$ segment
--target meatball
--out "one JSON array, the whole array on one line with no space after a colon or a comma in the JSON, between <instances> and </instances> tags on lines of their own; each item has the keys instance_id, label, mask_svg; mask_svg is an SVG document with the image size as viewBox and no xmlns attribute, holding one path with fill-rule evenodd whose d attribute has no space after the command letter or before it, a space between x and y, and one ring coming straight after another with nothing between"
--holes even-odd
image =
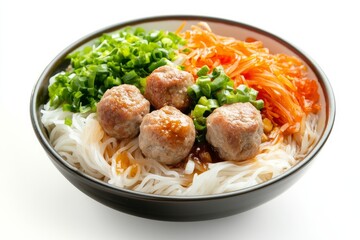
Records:
<instances>
[{"instance_id":1,"label":"meatball","mask_svg":"<svg viewBox=\"0 0 360 240\"><path fill-rule=\"evenodd\" d=\"M159 109L167 105L175 107L181 111L185 111L189 107L190 103L190 99L187 93L187 88L194 83L194 79L192 75L186 71L182 71L174 67L169 66L165 65L156 69L148 76L146 81L145 96L156 109Z\"/></svg>"},{"instance_id":2,"label":"meatball","mask_svg":"<svg viewBox=\"0 0 360 240\"><path fill-rule=\"evenodd\" d=\"M139 134L139 128L144 116L150 111L150 104L140 92L138 88L132 85L123 84L107 90L97 105L97 115L99 123L107 134L118 139L132 138Z\"/></svg>"},{"instance_id":3,"label":"meatball","mask_svg":"<svg viewBox=\"0 0 360 240\"><path fill-rule=\"evenodd\" d=\"M235 104L225 105L216 109L208 116L206 125L207 127L206 139L215 149L223 160L240 161L254 157L258 152L263 132L262 120L260 112L250 103L233 103Z\"/></svg>"},{"instance_id":4,"label":"meatball","mask_svg":"<svg viewBox=\"0 0 360 240\"><path fill-rule=\"evenodd\" d=\"M195 127L191 118L172 106L166 106L158 110L153 111L145 116L140 127L139 146L143 154L147 157L169 165L177 163L187 157L191 150L195 140Z\"/></svg>"}]
</instances>

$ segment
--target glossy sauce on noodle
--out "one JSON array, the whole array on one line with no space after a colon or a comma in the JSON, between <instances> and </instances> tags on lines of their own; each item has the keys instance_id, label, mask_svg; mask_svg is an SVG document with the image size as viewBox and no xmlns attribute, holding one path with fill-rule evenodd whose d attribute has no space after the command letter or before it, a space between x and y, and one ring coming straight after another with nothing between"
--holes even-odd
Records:
<instances>
[{"instance_id":1,"label":"glossy sauce on noodle","mask_svg":"<svg viewBox=\"0 0 360 240\"><path fill-rule=\"evenodd\" d=\"M208 164L211 163L223 162L224 160L220 158L218 154L210 144L205 141L201 142L195 142L189 154L186 159L175 165L172 167L185 169L185 167L189 160L192 160L195 164L195 172L199 174L208 170Z\"/></svg>"}]
</instances>

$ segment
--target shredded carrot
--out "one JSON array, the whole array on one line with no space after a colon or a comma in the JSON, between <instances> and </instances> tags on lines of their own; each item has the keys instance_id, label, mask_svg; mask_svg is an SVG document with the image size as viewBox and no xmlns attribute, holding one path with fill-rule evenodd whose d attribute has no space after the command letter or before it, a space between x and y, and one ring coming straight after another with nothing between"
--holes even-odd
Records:
<instances>
[{"instance_id":1,"label":"shredded carrot","mask_svg":"<svg viewBox=\"0 0 360 240\"><path fill-rule=\"evenodd\" d=\"M181 25L179 27L175 32L175 34L179 34L183 29L186 25L186 21L183 21Z\"/></svg>"},{"instance_id":2,"label":"shredded carrot","mask_svg":"<svg viewBox=\"0 0 360 240\"><path fill-rule=\"evenodd\" d=\"M185 70L191 73L196 77L196 73L202 66L207 65L211 70L218 65L222 65L226 73L235 83L235 87L241 84L245 84L259 91L258 98L263 99L265 103L262 113L263 117L270 119L274 124L278 125L285 134L292 134L300 131L301 124L305 116L310 113L316 113L320 108L317 81L307 78L307 70L305 65L298 58L282 54L271 54L268 49L264 47L262 42L250 37L243 41L230 37L226 37L215 34L206 23L202 22L197 25L191 26L191 29L183 32L180 31L177 33L187 41L186 45L178 52L185 55L185 60L183 64ZM185 28L182 24L181 29Z\"/></svg>"}]
</instances>

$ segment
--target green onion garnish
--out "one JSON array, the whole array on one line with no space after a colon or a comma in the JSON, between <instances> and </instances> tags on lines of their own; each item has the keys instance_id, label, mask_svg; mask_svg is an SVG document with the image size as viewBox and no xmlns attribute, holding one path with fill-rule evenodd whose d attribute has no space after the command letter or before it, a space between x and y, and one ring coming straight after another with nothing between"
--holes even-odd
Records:
<instances>
[{"instance_id":1,"label":"green onion garnish","mask_svg":"<svg viewBox=\"0 0 360 240\"><path fill-rule=\"evenodd\" d=\"M79 112L95 112L97 103L108 88L125 83L135 85L143 92L146 83L144 79L154 70L159 67L165 65L174 60L177 56L175 51L180 45L184 45L185 41L174 33L159 30L151 31L146 31L141 28L135 28L127 27L114 34L105 34L97 39L92 46L87 46L82 49L68 55L67 58L70 62L70 67L65 71L57 75L53 84L49 86L49 90L50 104L52 108L62 107L64 111Z\"/></svg>"},{"instance_id":2,"label":"green onion garnish","mask_svg":"<svg viewBox=\"0 0 360 240\"><path fill-rule=\"evenodd\" d=\"M224 69L220 66L213 69L212 73L208 74L210 69L206 66L203 66L197 73L198 77L197 82L188 88L188 94L193 101L194 105L191 112L191 116L194 122L195 127L197 131L197 141L203 141L206 131L206 118L213 110L225 104L230 104L240 102L249 102L260 111L264 106L264 101L260 99L257 99L258 91L245 85L240 85L234 90L234 82L225 74Z\"/></svg>"}]
</instances>

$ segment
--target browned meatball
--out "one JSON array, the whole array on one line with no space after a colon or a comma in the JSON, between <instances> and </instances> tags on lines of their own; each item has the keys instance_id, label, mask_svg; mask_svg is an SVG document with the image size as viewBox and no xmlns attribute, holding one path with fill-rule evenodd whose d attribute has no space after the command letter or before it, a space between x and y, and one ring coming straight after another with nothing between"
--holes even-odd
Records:
<instances>
[{"instance_id":1,"label":"browned meatball","mask_svg":"<svg viewBox=\"0 0 360 240\"><path fill-rule=\"evenodd\" d=\"M145 96L156 109L159 109L167 105L175 107L181 111L185 111L189 107L190 101L189 97L187 93L187 88L194 83L194 79L192 75L186 71L182 71L174 67L168 66L167 65L158 68L153 71L147 78L146 86L145 91Z\"/></svg>"},{"instance_id":2,"label":"browned meatball","mask_svg":"<svg viewBox=\"0 0 360 240\"><path fill-rule=\"evenodd\" d=\"M146 100L140 92L138 88L132 85L123 84L107 90L97 105L97 115L99 123L107 134L118 139L133 138L139 133L139 127L143 118L150 110L150 104L148 100Z\"/></svg>"},{"instance_id":3,"label":"browned meatball","mask_svg":"<svg viewBox=\"0 0 360 240\"><path fill-rule=\"evenodd\" d=\"M174 107L170 106L166 106L158 110L156 110L146 115L140 127L139 146L143 154L147 157L166 164L176 164L185 158L190 152L195 140L195 127L191 118L184 114Z\"/></svg>"},{"instance_id":4,"label":"browned meatball","mask_svg":"<svg viewBox=\"0 0 360 240\"><path fill-rule=\"evenodd\" d=\"M235 104L225 105L214 110L207 118L207 128L206 139L215 149L218 152L220 157L224 160L240 161L254 157L258 152L263 132L262 120L260 112L250 103L233 103Z\"/></svg>"}]
</instances>

